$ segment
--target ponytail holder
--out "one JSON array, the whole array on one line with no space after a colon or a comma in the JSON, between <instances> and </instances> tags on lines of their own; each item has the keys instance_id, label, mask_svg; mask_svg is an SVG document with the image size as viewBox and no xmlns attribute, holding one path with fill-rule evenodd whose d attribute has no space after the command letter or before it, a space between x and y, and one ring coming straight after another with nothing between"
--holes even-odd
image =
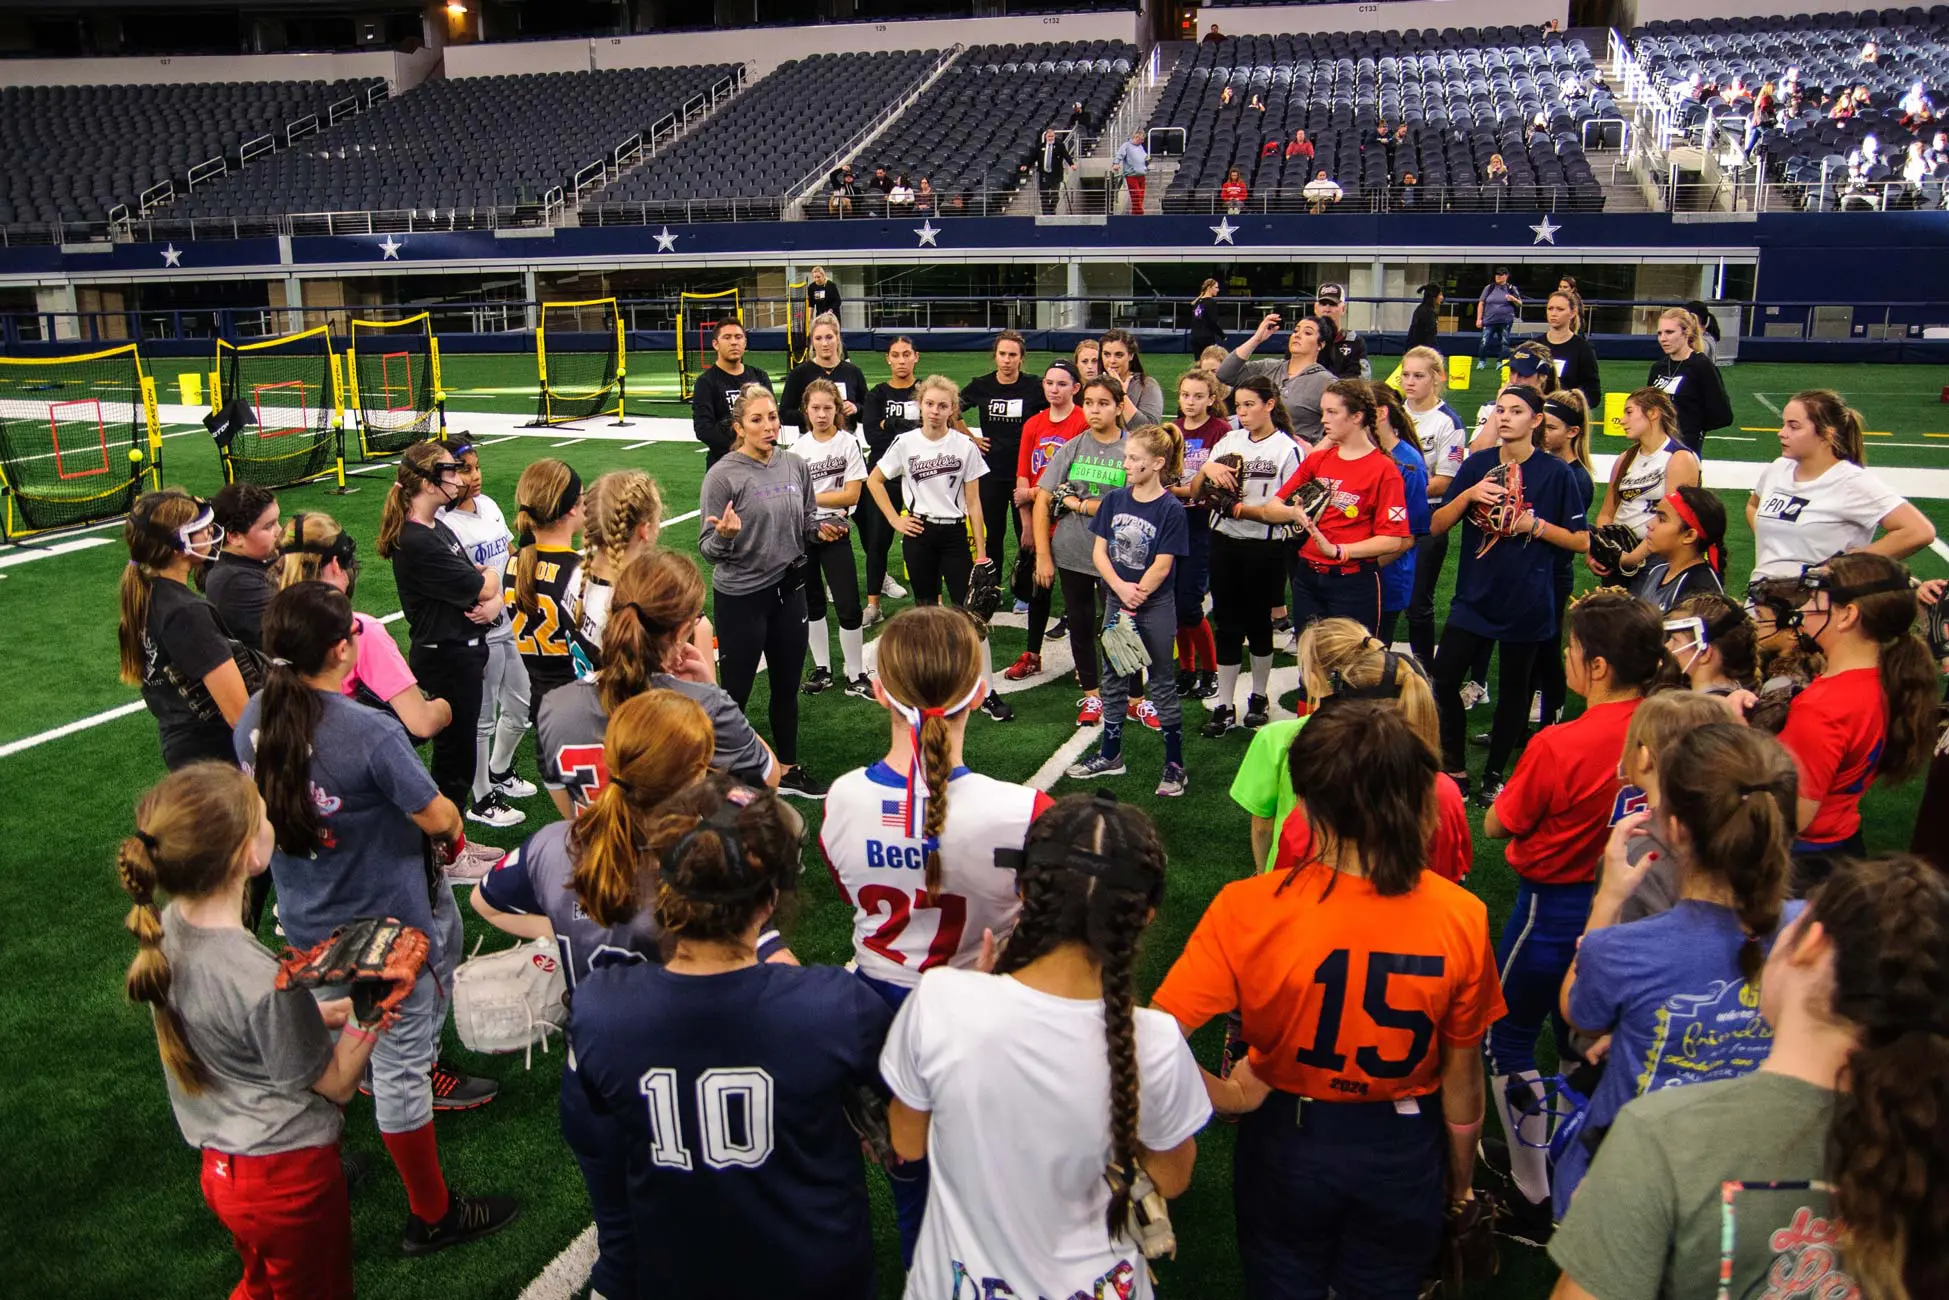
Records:
<instances>
[{"instance_id":1,"label":"ponytail holder","mask_svg":"<svg viewBox=\"0 0 1949 1300\"><path fill-rule=\"evenodd\" d=\"M674 626L666 624L659 620L652 618L646 610L635 602L623 602L615 608L627 609L633 612L645 630L653 635L666 635L675 630Z\"/></svg>"},{"instance_id":2,"label":"ponytail holder","mask_svg":"<svg viewBox=\"0 0 1949 1300\"><path fill-rule=\"evenodd\" d=\"M1737 787L1741 796L1742 802L1754 794L1770 792L1771 788L1770 783L1742 783Z\"/></svg>"},{"instance_id":3,"label":"ponytail holder","mask_svg":"<svg viewBox=\"0 0 1949 1300\"><path fill-rule=\"evenodd\" d=\"M634 788L630 782L621 777L611 776L608 784L627 794L634 793Z\"/></svg>"},{"instance_id":4,"label":"ponytail holder","mask_svg":"<svg viewBox=\"0 0 1949 1300\"><path fill-rule=\"evenodd\" d=\"M519 532L516 539L517 550L526 549L536 544L536 539L531 529L524 527Z\"/></svg>"},{"instance_id":5,"label":"ponytail holder","mask_svg":"<svg viewBox=\"0 0 1949 1300\"><path fill-rule=\"evenodd\" d=\"M1715 573L1723 572L1724 563L1722 545L1709 538L1696 513L1679 492L1675 491L1667 494L1664 499L1670 503L1680 522L1697 534L1706 547L1705 554L1709 564Z\"/></svg>"},{"instance_id":6,"label":"ponytail holder","mask_svg":"<svg viewBox=\"0 0 1949 1300\"><path fill-rule=\"evenodd\" d=\"M931 707L920 709L920 716L924 719L932 718L945 719L947 715L947 709L940 707Z\"/></svg>"},{"instance_id":7,"label":"ponytail holder","mask_svg":"<svg viewBox=\"0 0 1949 1300\"><path fill-rule=\"evenodd\" d=\"M916 828L924 824L919 808L920 796L919 773L923 722L930 717L944 719L969 709L983 689L984 680L978 676L976 682L960 700L950 706L916 707L905 704L888 692L887 699L892 708L909 724L911 731L911 754L904 801L905 813L904 834L911 839L918 833ZM930 852L938 846L938 840L923 838L923 852Z\"/></svg>"},{"instance_id":8,"label":"ponytail holder","mask_svg":"<svg viewBox=\"0 0 1949 1300\"><path fill-rule=\"evenodd\" d=\"M148 832L139 828L134 831L134 836L152 856L159 850L159 843L155 836Z\"/></svg>"},{"instance_id":9,"label":"ponytail holder","mask_svg":"<svg viewBox=\"0 0 1949 1300\"><path fill-rule=\"evenodd\" d=\"M273 667L280 667L289 668L293 666L291 661L287 658L277 657L272 657L269 661Z\"/></svg>"}]
</instances>

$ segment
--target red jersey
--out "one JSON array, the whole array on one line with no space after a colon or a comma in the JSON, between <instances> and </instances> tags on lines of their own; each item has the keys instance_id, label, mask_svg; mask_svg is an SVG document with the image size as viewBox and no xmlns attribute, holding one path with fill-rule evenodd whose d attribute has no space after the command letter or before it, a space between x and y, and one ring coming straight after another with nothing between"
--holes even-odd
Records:
<instances>
[{"instance_id":1,"label":"red jersey","mask_svg":"<svg viewBox=\"0 0 1949 1300\"><path fill-rule=\"evenodd\" d=\"M1878 668L1860 668L1818 677L1792 701L1780 739L1794 757L1799 771L1799 798L1820 800L1815 818L1800 834L1799 839L1814 844L1831 844L1851 837L1860 826L1859 800L1873 781L1886 739L1886 704Z\"/></svg>"},{"instance_id":2,"label":"red jersey","mask_svg":"<svg viewBox=\"0 0 1949 1300\"><path fill-rule=\"evenodd\" d=\"M1323 1101L1378 1101L1427 1096L1441 1086L1441 1046L1471 1047L1505 1011L1483 900L1429 872L1406 894L1383 898L1369 881L1314 863L1294 874L1267 873L1227 885L1216 896L1152 1001L1189 1031L1236 1008L1255 1073L1279 1090Z\"/></svg>"},{"instance_id":3,"label":"red jersey","mask_svg":"<svg viewBox=\"0 0 1949 1300\"><path fill-rule=\"evenodd\" d=\"M1437 824L1430 847L1427 869L1448 880L1461 884L1472 868L1473 846L1466 802L1454 780L1444 772L1436 776ZM1308 860L1312 852L1312 835L1302 802L1293 809L1283 824L1274 857L1273 871L1282 871Z\"/></svg>"},{"instance_id":4,"label":"red jersey","mask_svg":"<svg viewBox=\"0 0 1949 1300\"><path fill-rule=\"evenodd\" d=\"M1060 421L1052 421L1046 410L1038 412L1024 421L1016 469L1016 478L1026 478L1032 486L1038 481L1049 460L1057 450L1087 428L1087 422L1079 406L1073 406L1069 415Z\"/></svg>"},{"instance_id":5,"label":"red jersey","mask_svg":"<svg viewBox=\"0 0 1949 1300\"><path fill-rule=\"evenodd\" d=\"M1640 700L1633 699L1588 707L1577 719L1544 728L1531 739L1508 782L1494 803L1497 820L1512 836L1505 858L1518 875L1542 885L1593 881L1625 787L1618 774L1626 730Z\"/></svg>"},{"instance_id":6,"label":"red jersey","mask_svg":"<svg viewBox=\"0 0 1949 1300\"><path fill-rule=\"evenodd\" d=\"M1321 534L1336 547L1378 536L1411 537L1406 507L1404 482L1394 458L1377 449L1355 459L1344 458L1335 444L1323 443L1305 457L1297 471L1278 489L1277 496L1284 500L1305 483L1317 479L1332 492L1315 522ZM1303 556L1321 563L1333 563L1310 533L1300 549Z\"/></svg>"}]
</instances>

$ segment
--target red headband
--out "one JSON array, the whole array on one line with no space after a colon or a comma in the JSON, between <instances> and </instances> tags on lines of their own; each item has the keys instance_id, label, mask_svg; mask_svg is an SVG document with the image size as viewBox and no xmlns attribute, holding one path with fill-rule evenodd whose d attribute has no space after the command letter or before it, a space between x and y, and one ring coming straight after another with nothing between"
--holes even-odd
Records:
<instances>
[{"instance_id":1,"label":"red headband","mask_svg":"<svg viewBox=\"0 0 1949 1300\"><path fill-rule=\"evenodd\" d=\"M1710 540L1697 515L1678 492L1668 493L1665 499L1669 502L1680 521L1694 531L1702 541L1707 542L1706 558L1715 572L1723 572L1723 554L1720 544Z\"/></svg>"}]
</instances>

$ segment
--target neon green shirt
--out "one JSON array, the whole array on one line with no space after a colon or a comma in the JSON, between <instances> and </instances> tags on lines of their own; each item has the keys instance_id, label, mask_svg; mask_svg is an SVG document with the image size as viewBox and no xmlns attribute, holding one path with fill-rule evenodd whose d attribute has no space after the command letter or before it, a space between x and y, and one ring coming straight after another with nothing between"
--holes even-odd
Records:
<instances>
[{"instance_id":1,"label":"neon green shirt","mask_svg":"<svg viewBox=\"0 0 1949 1300\"><path fill-rule=\"evenodd\" d=\"M1237 771L1230 790L1232 800L1253 816L1273 820L1272 841L1275 850L1287 815L1297 806L1298 798L1293 790L1288 768L1288 754L1300 728L1306 721L1304 717L1268 723L1257 730Z\"/></svg>"}]
</instances>

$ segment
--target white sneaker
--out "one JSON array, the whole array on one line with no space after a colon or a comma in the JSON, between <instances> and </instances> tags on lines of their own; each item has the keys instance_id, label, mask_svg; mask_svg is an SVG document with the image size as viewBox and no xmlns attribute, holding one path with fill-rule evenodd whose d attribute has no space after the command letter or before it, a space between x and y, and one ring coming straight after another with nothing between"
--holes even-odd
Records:
<instances>
[{"instance_id":1,"label":"white sneaker","mask_svg":"<svg viewBox=\"0 0 1949 1300\"><path fill-rule=\"evenodd\" d=\"M908 590L899 584L889 572L884 578L881 591L883 597L893 599L905 599L909 594Z\"/></svg>"},{"instance_id":2,"label":"white sneaker","mask_svg":"<svg viewBox=\"0 0 1949 1300\"><path fill-rule=\"evenodd\" d=\"M534 797L538 793L538 789L533 783L525 780L511 769L503 773L490 773L490 780L493 790L504 798L523 799Z\"/></svg>"},{"instance_id":3,"label":"white sneaker","mask_svg":"<svg viewBox=\"0 0 1949 1300\"><path fill-rule=\"evenodd\" d=\"M498 791L491 789L486 796L473 802L466 811L466 819L499 828L504 828L519 825L525 820L525 814L507 804Z\"/></svg>"},{"instance_id":4,"label":"white sneaker","mask_svg":"<svg viewBox=\"0 0 1949 1300\"><path fill-rule=\"evenodd\" d=\"M470 841L456 860L442 869L444 878L454 883L478 882L500 865L507 855L507 851L493 846Z\"/></svg>"},{"instance_id":5,"label":"white sneaker","mask_svg":"<svg viewBox=\"0 0 1949 1300\"><path fill-rule=\"evenodd\" d=\"M870 627L882 622L884 617L880 605L868 603L862 613L862 628Z\"/></svg>"},{"instance_id":6,"label":"white sneaker","mask_svg":"<svg viewBox=\"0 0 1949 1300\"><path fill-rule=\"evenodd\" d=\"M1490 695L1487 687L1471 680L1464 683L1459 692L1464 709L1472 709L1490 703Z\"/></svg>"},{"instance_id":7,"label":"white sneaker","mask_svg":"<svg viewBox=\"0 0 1949 1300\"><path fill-rule=\"evenodd\" d=\"M1528 719L1531 725L1539 725L1543 720L1543 703L1541 693L1537 692L1533 696Z\"/></svg>"}]
</instances>

